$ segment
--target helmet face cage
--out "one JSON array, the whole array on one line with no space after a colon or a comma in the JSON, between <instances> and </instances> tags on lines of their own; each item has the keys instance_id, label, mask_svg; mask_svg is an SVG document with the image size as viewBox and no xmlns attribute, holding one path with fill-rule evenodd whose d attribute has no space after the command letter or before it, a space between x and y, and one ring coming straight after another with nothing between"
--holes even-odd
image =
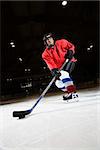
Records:
<instances>
[{"instance_id":1,"label":"helmet face cage","mask_svg":"<svg viewBox=\"0 0 100 150\"><path fill-rule=\"evenodd\" d=\"M48 39L51 37L53 38L53 37L52 33L47 33L49 34L45 34L43 38L44 44L44 45L48 47L48 45L46 41Z\"/></svg>"}]
</instances>

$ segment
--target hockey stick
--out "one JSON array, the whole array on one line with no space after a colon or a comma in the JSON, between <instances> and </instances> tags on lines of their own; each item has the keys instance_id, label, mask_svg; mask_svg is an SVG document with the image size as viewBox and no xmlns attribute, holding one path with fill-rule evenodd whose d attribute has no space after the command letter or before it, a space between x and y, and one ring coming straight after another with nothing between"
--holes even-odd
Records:
<instances>
[{"instance_id":1,"label":"hockey stick","mask_svg":"<svg viewBox=\"0 0 100 150\"><path fill-rule=\"evenodd\" d=\"M55 81L56 77L57 76L54 76L47 87L45 89L36 102L31 109L30 109L23 111L14 111L13 113L13 117L19 117L19 119L23 118L27 115L30 114L39 102L44 96L53 83ZM66 59L66 60L62 66L59 70L60 72L62 70L68 61L68 59Z\"/></svg>"}]
</instances>

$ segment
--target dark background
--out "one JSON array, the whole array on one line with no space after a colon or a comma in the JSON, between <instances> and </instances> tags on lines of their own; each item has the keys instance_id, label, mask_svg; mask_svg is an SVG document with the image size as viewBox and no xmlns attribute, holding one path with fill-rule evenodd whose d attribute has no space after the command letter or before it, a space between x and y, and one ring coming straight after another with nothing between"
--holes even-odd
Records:
<instances>
[{"instance_id":1,"label":"dark background","mask_svg":"<svg viewBox=\"0 0 100 150\"><path fill-rule=\"evenodd\" d=\"M21 92L18 84L25 83L27 79L28 81L32 80L33 89L37 87L40 88L40 83L45 83L47 78L47 84L48 82L48 78L52 78L50 72L47 68L41 57L44 47L42 39L44 34L48 32L54 33L56 39L65 38L71 42L76 46L76 57L78 60L76 72L75 71L74 76L76 83L84 82L91 80L96 80L99 76L99 17L99 5L100 7L99 1L68 1L68 4L66 6L62 6L60 1L1 1L1 33L2 42L1 47L1 66L2 88L2 95L7 95L13 88L17 89L17 93ZM15 46L13 49L10 44L11 40L15 42ZM92 43L93 49L87 50L87 49ZM18 58L23 58L21 63ZM25 69L30 69L30 71L25 71ZM35 81L38 79L39 83ZM15 87L16 84L19 87ZM16 93L16 90L12 93Z\"/></svg>"}]
</instances>

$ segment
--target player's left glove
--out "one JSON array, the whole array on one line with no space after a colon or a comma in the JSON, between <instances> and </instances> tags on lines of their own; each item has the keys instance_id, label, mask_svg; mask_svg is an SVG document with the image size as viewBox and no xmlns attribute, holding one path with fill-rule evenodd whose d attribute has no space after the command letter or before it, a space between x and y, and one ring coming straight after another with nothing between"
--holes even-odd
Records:
<instances>
[{"instance_id":1,"label":"player's left glove","mask_svg":"<svg viewBox=\"0 0 100 150\"><path fill-rule=\"evenodd\" d=\"M58 69L59 68L55 68L51 70L51 72L52 76L56 76L56 79L60 79L58 78L62 75L61 74Z\"/></svg>"},{"instance_id":2,"label":"player's left glove","mask_svg":"<svg viewBox=\"0 0 100 150\"><path fill-rule=\"evenodd\" d=\"M68 50L66 54L65 53L65 58L71 60L73 57L73 50Z\"/></svg>"}]
</instances>

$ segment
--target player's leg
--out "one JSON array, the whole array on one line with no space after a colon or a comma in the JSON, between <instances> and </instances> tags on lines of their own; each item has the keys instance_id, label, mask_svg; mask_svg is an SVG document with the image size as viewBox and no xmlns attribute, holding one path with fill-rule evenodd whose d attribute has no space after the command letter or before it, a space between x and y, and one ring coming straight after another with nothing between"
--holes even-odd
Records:
<instances>
[{"instance_id":1,"label":"player's leg","mask_svg":"<svg viewBox=\"0 0 100 150\"><path fill-rule=\"evenodd\" d=\"M63 100L66 100L78 97L78 94L76 92L76 88L74 84L73 83L72 79L70 77L68 72L62 70L61 73L60 80L56 80L56 82L55 83L58 88L65 92L65 95L63 96Z\"/></svg>"}]
</instances>

